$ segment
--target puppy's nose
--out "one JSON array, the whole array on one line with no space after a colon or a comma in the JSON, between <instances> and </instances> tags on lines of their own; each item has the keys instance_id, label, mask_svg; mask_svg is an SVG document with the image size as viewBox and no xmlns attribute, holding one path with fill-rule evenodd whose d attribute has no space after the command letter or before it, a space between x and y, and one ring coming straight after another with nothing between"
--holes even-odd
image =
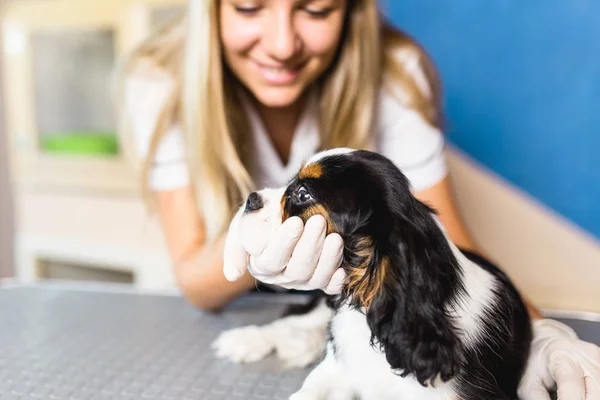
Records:
<instances>
[{"instance_id":1,"label":"puppy's nose","mask_svg":"<svg viewBox=\"0 0 600 400\"><path fill-rule=\"evenodd\" d=\"M258 193L254 192L252 192L248 197L246 203L245 211L248 212L255 211L261 209L264 205L262 199Z\"/></svg>"}]
</instances>

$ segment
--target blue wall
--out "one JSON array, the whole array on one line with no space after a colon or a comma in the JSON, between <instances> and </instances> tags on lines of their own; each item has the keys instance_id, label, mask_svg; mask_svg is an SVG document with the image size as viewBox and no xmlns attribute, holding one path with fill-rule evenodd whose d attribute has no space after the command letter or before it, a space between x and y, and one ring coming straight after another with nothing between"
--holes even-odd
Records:
<instances>
[{"instance_id":1,"label":"blue wall","mask_svg":"<svg viewBox=\"0 0 600 400\"><path fill-rule=\"evenodd\" d=\"M445 91L446 112L450 123L448 137L452 143L483 164L588 232L600 238L600 91L600 0L389 0L383 3L385 11L391 21L415 37L429 52L440 71Z\"/></svg>"}]
</instances>

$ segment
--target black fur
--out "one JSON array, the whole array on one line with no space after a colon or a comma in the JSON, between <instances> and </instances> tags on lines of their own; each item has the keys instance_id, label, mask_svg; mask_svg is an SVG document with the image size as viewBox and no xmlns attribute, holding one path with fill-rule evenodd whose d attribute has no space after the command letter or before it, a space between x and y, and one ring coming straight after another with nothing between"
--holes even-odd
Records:
<instances>
[{"instance_id":1,"label":"black fur","mask_svg":"<svg viewBox=\"0 0 600 400\"><path fill-rule=\"evenodd\" d=\"M503 283L498 295L501 300L481 323L488 339L474 348L465 348L452 318L445 311L452 302L465 291L461 279L461 268L434 219L435 211L412 196L408 180L390 160L376 153L364 151L356 151L349 154L328 156L319 162L325 171L319 178L293 180L286 191L286 214L301 216L304 211L318 203L326 209L334 229L345 239L344 266L349 272L357 268L365 268L363 279L374 286L383 266L387 265L385 279L365 312L372 335L372 344L382 348L393 371L403 376L413 375L424 387L439 375L444 381L456 377L462 399L508 399L516 396L516 389L528 355L531 332L527 311L518 293L509 280L501 271L486 260L466 251L468 257L496 276ZM295 200L294 192L304 186L311 194L314 201L302 203ZM362 307L347 289L336 300L334 307L347 300L358 309ZM366 255L365 237L372 245Z\"/></svg>"},{"instance_id":2,"label":"black fur","mask_svg":"<svg viewBox=\"0 0 600 400\"><path fill-rule=\"evenodd\" d=\"M326 295L321 291L316 291L310 294L308 300L306 304L291 304L285 308L280 318L283 318L289 316L306 314L314 310L319 304ZM290 290L286 293L295 293Z\"/></svg>"}]
</instances>

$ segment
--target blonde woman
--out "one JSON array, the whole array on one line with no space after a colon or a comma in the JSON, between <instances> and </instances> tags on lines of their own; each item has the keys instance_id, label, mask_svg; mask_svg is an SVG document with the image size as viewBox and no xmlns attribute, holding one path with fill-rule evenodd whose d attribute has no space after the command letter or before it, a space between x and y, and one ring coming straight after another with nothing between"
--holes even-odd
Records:
<instances>
[{"instance_id":1,"label":"blonde woman","mask_svg":"<svg viewBox=\"0 0 600 400\"><path fill-rule=\"evenodd\" d=\"M166 26L139 46L122 65L123 120L134 141L130 154L138 159L146 192L159 214L180 289L190 303L202 309L217 309L256 286L255 278L247 274L233 283L226 280L222 271L224 239L233 212L253 189L283 186L305 159L320 149L335 147L369 148L390 157L410 179L415 195L435 208L453 241L466 249L478 250L463 224L455 206L445 164L440 110L441 94L436 72L424 51L405 34L382 22L375 0L189 0L186 18ZM599 396L600 360L599 348L579 340L572 330L556 321L544 319L534 306L529 305L536 332L531 361L519 391L524 400L549 400L547 389L558 383L559 400L592 398L594 391ZM339 267L343 244L338 234L326 235L324 218L315 215L304 226L294 223L284 224L279 235L251 258L251 266L274 271L264 281L287 289L338 291L345 275Z\"/></svg>"}]
</instances>

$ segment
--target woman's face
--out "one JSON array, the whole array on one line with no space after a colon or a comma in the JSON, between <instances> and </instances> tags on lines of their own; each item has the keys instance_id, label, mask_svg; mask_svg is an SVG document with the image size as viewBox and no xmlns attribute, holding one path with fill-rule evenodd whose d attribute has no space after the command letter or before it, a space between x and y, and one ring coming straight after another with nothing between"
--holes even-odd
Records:
<instances>
[{"instance_id":1,"label":"woman's face","mask_svg":"<svg viewBox=\"0 0 600 400\"><path fill-rule=\"evenodd\" d=\"M220 12L221 36L225 58L228 66L261 103L268 107L285 107L294 104L306 88L314 82L327 68L336 54L341 34L347 4L347 0L220 0Z\"/></svg>"}]
</instances>

